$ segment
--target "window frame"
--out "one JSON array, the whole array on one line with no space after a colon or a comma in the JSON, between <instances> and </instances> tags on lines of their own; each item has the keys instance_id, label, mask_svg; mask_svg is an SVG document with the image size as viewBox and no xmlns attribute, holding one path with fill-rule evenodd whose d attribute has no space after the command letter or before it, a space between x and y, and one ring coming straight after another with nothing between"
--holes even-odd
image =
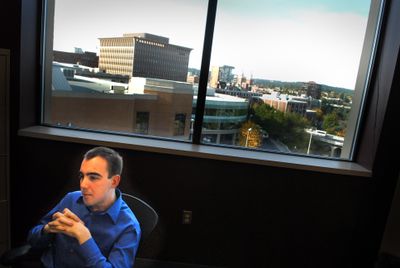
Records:
<instances>
[{"instance_id":1,"label":"window frame","mask_svg":"<svg viewBox=\"0 0 400 268\"><path fill-rule=\"evenodd\" d=\"M375 63L379 39L381 32L383 22L383 18L386 0L371 0L370 9L364 41L359 66L356 83L354 91L353 101L349 116L347 130L341 154L341 157L353 162L355 155L355 149L359 140L361 125L366 109L366 97L371 86L372 70Z\"/></svg>"},{"instance_id":2,"label":"window frame","mask_svg":"<svg viewBox=\"0 0 400 268\"><path fill-rule=\"evenodd\" d=\"M319 157L296 155L289 155L264 151L250 151L245 148L234 148L221 145L206 145L201 142L201 130L204 113L206 92L208 76L208 72L210 64L212 43L217 5L217 0L209 0L209 4L203 51L195 120L194 123L194 132L192 141L185 141L173 140L161 137L154 137L144 138L149 140L148 148L141 148L138 150L153 151L158 151L157 146L150 145L153 141L180 143L191 145L192 149L188 150L195 153L190 156L196 156L196 152L202 151L196 148L193 152L193 147L204 148L214 147L214 153L207 156L217 160L222 155L217 152L219 150L230 150L236 153L236 157L242 162L248 162L260 164L276 166L293 167L300 169L314 170L332 173L349 174L368 177L371 176L371 167L367 168L356 163L356 150L351 151L352 158L348 160L328 159L322 159ZM47 74L52 65L46 64L46 59L50 60L48 47L52 47L52 34L54 21L54 17L48 16L48 12L52 10L54 16L54 0L43 0L42 23L40 54L40 58L42 67L41 72L41 97L42 97L40 113L41 127L37 126L19 130L19 134L23 136L61 140L68 140L68 137L61 134L51 137L57 127L47 125L43 123L46 116L44 112L44 106L48 98L46 99L45 89L52 89L47 85L51 85L51 80ZM59 128L60 133L73 131L78 135L82 136L82 141L78 137L74 138L74 142L87 142L98 145L101 140L86 139L84 133L94 133L90 130L75 130ZM361 139L359 131L365 119L361 116L357 118L354 128L358 131L354 135L353 139ZM364 103L367 97L367 90L363 91L359 99L360 106L364 113L366 109ZM120 137L126 134L109 132L95 131L100 135L108 134L116 137ZM375 57L369 57L368 71L372 72L374 65ZM371 87L371 72L368 77L364 77L365 88ZM107 143L118 147L125 146L130 147L129 143L124 143L114 144L111 138ZM315 169L317 165L310 163L314 161L317 162L321 161L325 162L324 167ZM372 0L371 4L381 3L380 9L382 9L386 0ZM306 160L299 165L294 163L290 158L297 158ZM282 156L288 160L282 162L271 160L267 160L271 157L276 159ZM260 156L256 157L257 161L252 161L253 157L247 155L255 154L259 155L260 153L265 155L265 157ZM373 49L375 53L380 34L377 34ZM125 137L127 140L143 138L134 137ZM239 161L228 158L223 158L230 161ZM167 153L174 153L172 150ZM376 29L380 29L381 25ZM379 20L384 16L382 15Z\"/></svg>"}]
</instances>

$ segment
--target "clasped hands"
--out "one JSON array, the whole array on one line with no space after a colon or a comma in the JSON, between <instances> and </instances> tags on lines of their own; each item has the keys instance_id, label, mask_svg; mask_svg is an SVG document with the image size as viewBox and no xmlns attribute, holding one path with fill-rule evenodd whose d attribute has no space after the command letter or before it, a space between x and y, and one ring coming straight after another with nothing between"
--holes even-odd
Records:
<instances>
[{"instance_id":1,"label":"clasped hands","mask_svg":"<svg viewBox=\"0 0 400 268\"><path fill-rule=\"evenodd\" d=\"M57 212L53 214L52 218L53 220L46 224L42 230L46 233L61 233L77 239L80 245L82 244L91 238L91 235L89 229L85 225L83 221L81 221L79 217L72 212L66 207L62 212Z\"/></svg>"}]
</instances>

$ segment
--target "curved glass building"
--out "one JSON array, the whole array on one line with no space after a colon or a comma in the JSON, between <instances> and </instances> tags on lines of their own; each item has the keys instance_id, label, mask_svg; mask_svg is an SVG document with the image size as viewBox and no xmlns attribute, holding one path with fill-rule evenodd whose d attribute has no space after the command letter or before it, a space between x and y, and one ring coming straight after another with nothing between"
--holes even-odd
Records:
<instances>
[{"instance_id":1,"label":"curved glass building","mask_svg":"<svg viewBox=\"0 0 400 268\"><path fill-rule=\"evenodd\" d=\"M202 141L208 143L224 144L235 145L240 126L243 122L247 120L248 115L249 103L247 99L240 98L223 94L215 93L215 89L208 87L207 92L203 122L202 137ZM193 108L192 117L192 122L194 121L195 115L194 111L197 103L197 87L194 86Z\"/></svg>"}]
</instances>

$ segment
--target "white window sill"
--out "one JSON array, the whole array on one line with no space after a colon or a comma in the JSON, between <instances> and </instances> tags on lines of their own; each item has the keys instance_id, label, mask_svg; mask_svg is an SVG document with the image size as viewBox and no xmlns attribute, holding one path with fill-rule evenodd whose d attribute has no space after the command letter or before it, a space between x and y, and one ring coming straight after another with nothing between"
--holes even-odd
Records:
<instances>
[{"instance_id":1,"label":"white window sill","mask_svg":"<svg viewBox=\"0 0 400 268\"><path fill-rule=\"evenodd\" d=\"M65 129L43 126L34 126L19 130L19 135L21 136L51 140L69 142L98 145L127 149L159 153L193 157L228 161L285 168L337 174L366 177L371 177L372 173L371 171L356 163L352 162L297 156L237 149L205 145L197 145L189 143L126 136L83 131L79 130Z\"/></svg>"}]
</instances>

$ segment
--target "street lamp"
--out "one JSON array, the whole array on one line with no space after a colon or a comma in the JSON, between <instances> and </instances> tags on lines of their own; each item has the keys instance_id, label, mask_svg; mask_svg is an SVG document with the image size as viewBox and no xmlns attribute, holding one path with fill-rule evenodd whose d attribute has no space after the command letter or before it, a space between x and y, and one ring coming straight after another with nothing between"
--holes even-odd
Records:
<instances>
[{"instance_id":1,"label":"street lamp","mask_svg":"<svg viewBox=\"0 0 400 268\"><path fill-rule=\"evenodd\" d=\"M308 145L307 154L309 154L311 145L312 138L313 134L313 130L315 129L311 128L309 129L310 137Z\"/></svg>"},{"instance_id":2,"label":"street lamp","mask_svg":"<svg viewBox=\"0 0 400 268\"><path fill-rule=\"evenodd\" d=\"M312 132L310 132L310 137L308 145L307 154L309 154L310 150L311 142L313 133L312 135Z\"/></svg>"},{"instance_id":3,"label":"street lamp","mask_svg":"<svg viewBox=\"0 0 400 268\"><path fill-rule=\"evenodd\" d=\"M248 141L250 132L252 129L253 128L249 128L247 131L246 142L245 143L245 147L248 147Z\"/></svg>"}]
</instances>

